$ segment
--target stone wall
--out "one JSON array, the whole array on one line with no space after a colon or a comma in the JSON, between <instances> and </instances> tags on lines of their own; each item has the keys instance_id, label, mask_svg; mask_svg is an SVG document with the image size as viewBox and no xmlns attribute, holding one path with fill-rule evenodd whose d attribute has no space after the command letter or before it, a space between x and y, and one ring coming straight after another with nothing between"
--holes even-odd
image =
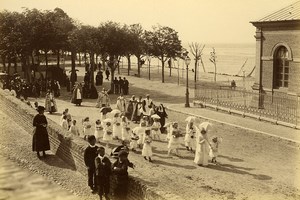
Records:
<instances>
[{"instance_id":1,"label":"stone wall","mask_svg":"<svg viewBox=\"0 0 300 200\"><path fill-rule=\"evenodd\" d=\"M83 139L75 137L71 140L71 139L64 136L68 134L60 126L48 118L48 128L49 137L50 141L51 151L67 163L74 169L86 176L87 171L86 170L83 159L83 154L87 144ZM9 116L14 119L16 123L26 130L28 133L33 134L33 126L32 124L34 116L38 113L34 109L29 106L15 97L11 96L0 88L0 100L1 110ZM129 199L134 200L139 200L143 199L152 200L159 200L170 199L164 197L160 195L148 188L145 182L139 178L130 176L129 184ZM111 182L111 187L114 188L114 178Z\"/></svg>"}]
</instances>

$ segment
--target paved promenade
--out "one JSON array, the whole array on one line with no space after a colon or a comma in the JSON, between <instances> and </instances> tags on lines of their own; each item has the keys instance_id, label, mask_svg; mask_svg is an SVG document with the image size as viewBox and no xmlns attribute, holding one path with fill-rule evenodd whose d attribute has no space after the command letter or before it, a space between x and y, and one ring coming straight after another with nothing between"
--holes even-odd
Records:
<instances>
[{"instance_id":1,"label":"paved promenade","mask_svg":"<svg viewBox=\"0 0 300 200\"><path fill-rule=\"evenodd\" d=\"M185 98L185 86L179 86L175 83L162 83L158 81L150 81L144 78L140 78L131 76L126 76L127 79L132 83L132 87L142 88L152 90L150 93L155 102L162 102L166 106L172 110L195 115L201 118L230 125L243 128L249 130L289 140L295 142L300 143L300 130L295 129L283 126L261 121L251 118L243 118L242 116L232 115L226 113L218 112L214 110L204 108L194 107L192 102L194 94L194 90L190 90L190 104L191 108L184 108ZM156 94L161 93L157 99Z\"/></svg>"}]
</instances>

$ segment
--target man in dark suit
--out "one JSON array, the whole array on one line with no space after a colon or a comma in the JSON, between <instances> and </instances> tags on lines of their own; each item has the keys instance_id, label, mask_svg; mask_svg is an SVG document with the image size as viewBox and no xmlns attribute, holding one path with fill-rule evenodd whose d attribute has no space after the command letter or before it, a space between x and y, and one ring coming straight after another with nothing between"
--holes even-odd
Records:
<instances>
[{"instance_id":1,"label":"man in dark suit","mask_svg":"<svg viewBox=\"0 0 300 200\"><path fill-rule=\"evenodd\" d=\"M96 180L95 165L95 159L97 156L97 148L99 148L95 145L96 143L96 139L94 135L92 135L88 137L89 146L85 149L84 156L84 161L88 171L88 186L92 189L90 190L94 193L96 188L95 185Z\"/></svg>"},{"instance_id":2,"label":"man in dark suit","mask_svg":"<svg viewBox=\"0 0 300 200\"><path fill-rule=\"evenodd\" d=\"M111 161L105 155L105 148L103 147L99 147L97 150L98 155L95 160L96 178L96 185L98 188L98 192L100 199L101 200L103 195L104 195L106 200L108 199L108 197L110 186L111 165Z\"/></svg>"}]
</instances>

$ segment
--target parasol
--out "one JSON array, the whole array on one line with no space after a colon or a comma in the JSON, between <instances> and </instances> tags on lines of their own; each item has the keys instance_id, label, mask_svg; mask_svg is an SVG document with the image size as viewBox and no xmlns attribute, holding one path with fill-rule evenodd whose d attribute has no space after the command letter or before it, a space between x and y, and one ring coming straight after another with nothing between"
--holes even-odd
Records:
<instances>
[{"instance_id":1,"label":"parasol","mask_svg":"<svg viewBox=\"0 0 300 200\"><path fill-rule=\"evenodd\" d=\"M168 127L174 124L172 123L174 122L169 122L165 124L164 127Z\"/></svg>"},{"instance_id":2,"label":"parasol","mask_svg":"<svg viewBox=\"0 0 300 200\"><path fill-rule=\"evenodd\" d=\"M204 129L206 132L210 129L212 128L212 124L209 122L204 122L200 124L199 127L200 130Z\"/></svg>"},{"instance_id":3,"label":"parasol","mask_svg":"<svg viewBox=\"0 0 300 200\"><path fill-rule=\"evenodd\" d=\"M100 107L100 112L104 114L104 115L112 111L113 110L109 107L102 107L101 109Z\"/></svg>"},{"instance_id":4,"label":"parasol","mask_svg":"<svg viewBox=\"0 0 300 200\"><path fill-rule=\"evenodd\" d=\"M196 117L192 116L190 116L186 118L185 121L188 122L194 122L196 119Z\"/></svg>"},{"instance_id":5,"label":"parasol","mask_svg":"<svg viewBox=\"0 0 300 200\"><path fill-rule=\"evenodd\" d=\"M121 112L121 111L117 109L115 109L110 112L113 116L116 114L122 113Z\"/></svg>"},{"instance_id":6,"label":"parasol","mask_svg":"<svg viewBox=\"0 0 300 200\"><path fill-rule=\"evenodd\" d=\"M112 123L112 119L108 118L107 118L102 121L106 123L108 122Z\"/></svg>"},{"instance_id":7,"label":"parasol","mask_svg":"<svg viewBox=\"0 0 300 200\"><path fill-rule=\"evenodd\" d=\"M152 115L151 114L151 118L156 119L160 119L160 116L156 114Z\"/></svg>"}]
</instances>

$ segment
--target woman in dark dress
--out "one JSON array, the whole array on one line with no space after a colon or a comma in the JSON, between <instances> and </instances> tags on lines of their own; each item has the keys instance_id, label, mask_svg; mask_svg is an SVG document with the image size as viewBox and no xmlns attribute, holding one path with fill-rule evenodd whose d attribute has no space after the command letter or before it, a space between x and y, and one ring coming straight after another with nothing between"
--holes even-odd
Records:
<instances>
[{"instance_id":1,"label":"woman in dark dress","mask_svg":"<svg viewBox=\"0 0 300 200\"><path fill-rule=\"evenodd\" d=\"M160 121L161 127L160 129L161 133L165 133L165 129L167 129L163 126L165 125L165 120L167 117L168 116L165 110L165 106L164 108L163 104L159 104L161 105L157 107L156 114L160 116Z\"/></svg>"},{"instance_id":2,"label":"woman in dark dress","mask_svg":"<svg viewBox=\"0 0 300 200\"><path fill-rule=\"evenodd\" d=\"M128 119L131 120L131 118L133 114L133 113L137 100L136 101L134 94L129 101L126 111L126 114L125 114Z\"/></svg>"},{"instance_id":3,"label":"woman in dark dress","mask_svg":"<svg viewBox=\"0 0 300 200\"><path fill-rule=\"evenodd\" d=\"M37 111L40 113L36 115L33 120L33 125L35 128L33 136L32 149L32 150L37 152L38 159L39 157L40 159L40 153L38 152L42 151L44 157L46 156L45 151L50 150L50 146L47 129L47 120L44 114L44 110L46 109L42 106L38 106Z\"/></svg>"}]
</instances>

